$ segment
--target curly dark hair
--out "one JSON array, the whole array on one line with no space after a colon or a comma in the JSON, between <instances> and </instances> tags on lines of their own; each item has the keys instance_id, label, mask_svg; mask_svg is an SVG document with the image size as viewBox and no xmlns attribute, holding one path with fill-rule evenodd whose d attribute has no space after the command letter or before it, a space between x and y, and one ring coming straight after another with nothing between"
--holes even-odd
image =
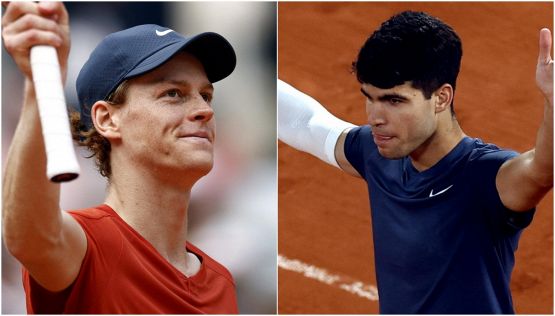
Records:
<instances>
[{"instance_id":1,"label":"curly dark hair","mask_svg":"<svg viewBox=\"0 0 555 316\"><path fill-rule=\"evenodd\" d=\"M427 99L443 84L449 83L455 91L462 55L462 45L459 37L451 27L438 19L422 12L404 11L392 17L381 25L366 41L360 50L357 60L353 62L353 70L356 74L359 82L370 84L379 88L386 89L411 81L414 88L421 90ZM450 109L454 115L453 103Z\"/></svg>"},{"instance_id":2,"label":"curly dark hair","mask_svg":"<svg viewBox=\"0 0 555 316\"><path fill-rule=\"evenodd\" d=\"M95 157L95 163L101 175L105 177L109 180L112 173L110 159L111 146L110 142L97 131L94 126L87 130L84 129L84 126L81 121L80 113L77 111L70 111L70 119L73 139L76 141L79 146L86 147L92 154L86 158ZM125 103L128 86L128 81L124 81L104 100L114 106L119 106Z\"/></svg>"}]
</instances>

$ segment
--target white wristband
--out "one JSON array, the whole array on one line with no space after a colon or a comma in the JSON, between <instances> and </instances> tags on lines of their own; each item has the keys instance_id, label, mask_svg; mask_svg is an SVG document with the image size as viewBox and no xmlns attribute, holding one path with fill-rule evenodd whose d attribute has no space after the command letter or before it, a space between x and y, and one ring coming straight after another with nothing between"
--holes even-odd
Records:
<instances>
[{"instance_id":1,"label":"white wristband","mask_svg":"<svg viewBox=\"0 0 555 316\"><path fill-rule=\"evenodd\" d=\"M345 129L356 126L339 119L331 114L319 103L311 97L303 93L286 83L278 79L278 136L280 140L297 149L312 154L327 163L340 168L335 157L335 149L338 138Z\"/></svg>"}]
</instances>

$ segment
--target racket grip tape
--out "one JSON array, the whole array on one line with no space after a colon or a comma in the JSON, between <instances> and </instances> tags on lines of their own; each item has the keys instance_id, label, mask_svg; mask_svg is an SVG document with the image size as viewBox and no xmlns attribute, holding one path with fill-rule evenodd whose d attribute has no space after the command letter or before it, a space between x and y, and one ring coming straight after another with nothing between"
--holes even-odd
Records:
<instances>
[{"instance_id":1,"label":"racket grip tape","mask_svg":"<svg viewBox=\"0 0 555 316\"><path fill-rule=\"evenodd\" d=\"M64 94L61 77L61 73L56 50L53 46L38 45L31 48L30 56L31 66L39 113L47 160L47 177L53 182L65 182L70 181L78 177L80 170L73 144Z\"/></svg>"}]
</instances>

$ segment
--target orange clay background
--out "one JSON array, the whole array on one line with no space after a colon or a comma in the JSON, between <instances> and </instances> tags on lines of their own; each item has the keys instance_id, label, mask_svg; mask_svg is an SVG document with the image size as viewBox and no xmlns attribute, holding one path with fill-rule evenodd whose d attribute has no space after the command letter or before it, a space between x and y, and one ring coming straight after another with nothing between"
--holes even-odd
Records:
<instances>
[{"instance_id":1,"label":"orange clay background","mask_svg":"<svg viewBox=\"0 0 555 316\"><path fill-rule=\"evenodd\" d=\"M455 108L458 119L467 135L522 152L534 147L535 135L543 114L543 99L535 85L535 71L538 49L538 34L541 27L553 28L553 3L389 3L279 3L278 19L279 59L279 77L321 102L330 112L343 119L360 125L365 123L364 100L355 76L350 73L350 66L368 35L390 16L403 10L422 10L438 17L452 26L462 39L464 53L455 98ZM368 197L365 183L280 142L279 147L279 254L370 284L376 284ZM551 191L539 205L533 222L521 238L511 285L516 313L553 314L553 195ZM377 303L284 269L279 269L279 313L378 313Z\"/></svg>"}]
</instances>

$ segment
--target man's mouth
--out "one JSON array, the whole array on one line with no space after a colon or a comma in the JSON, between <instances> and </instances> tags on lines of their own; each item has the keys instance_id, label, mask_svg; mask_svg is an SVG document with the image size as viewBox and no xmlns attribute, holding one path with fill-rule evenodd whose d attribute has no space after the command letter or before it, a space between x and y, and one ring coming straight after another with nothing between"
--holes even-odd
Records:
<instances>
[{"instance_id":1,"label":"man's mouth","mask_svg":"<svg viewBox=\"0 0 555 316\"><path fill-rule=\"evenodd\" d=\"M394 136L390 136L379 134L373 133L374 142L378 145L378 146L387 144L388 142L394 138Z\"/></svg>"},{"instance_id":2,"label":"man's mouth","mask_svg":"<svg viewBox=\"0 0 555 316\"><path fill-rule=\"evenodd\" d=\"M180 135L179 138L190 141L199 142L205 142L212 143L213 141L211 136L208 132L202 131L194 131L196 132L187 133Z\"/></svg>"}]
</instances>

